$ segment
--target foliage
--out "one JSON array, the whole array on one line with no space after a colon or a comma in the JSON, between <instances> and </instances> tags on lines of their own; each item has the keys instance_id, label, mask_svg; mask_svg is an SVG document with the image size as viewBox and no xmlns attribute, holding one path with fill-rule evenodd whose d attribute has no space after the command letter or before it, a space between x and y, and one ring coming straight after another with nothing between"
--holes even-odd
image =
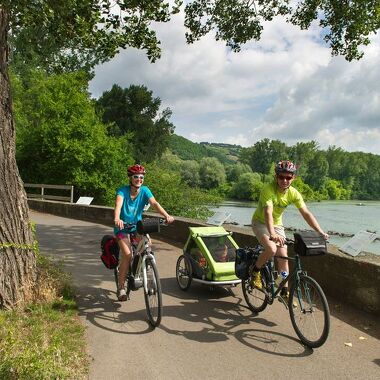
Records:
<instances>
[{"instance_id":1,"label":"foliage","mask_svg":"<svg viewBox=\"0 0 380 380\"><path fill-rule=\"evenodd\" d=\"M263 174L269 173L273 163L277 162L281 159L286 159L287 155L287 149L286 144L278 140L271 140L266 138L257 142L251 147L247 148L243 148L240 154L240 158L242 162L248 164L251 168L253 172L257 172Z\"/></svg>"},{"instance_id":2,"label":"foliage","mask_svg":"<svg viewBox=\"0 0 380 380\"><path fill-rule=\"evenodd\" d=\"M36 67L42 67L53 72L72 71L82 69L89 71L97 64L104 62L116 55L120 48L134 47L145 50L152 61L160 57L160 48L156 33L151 27L152 22L168 22L172 14L178 13L181 1L177 0L171 1L172 8L168 2L155 0L147 1L133 1L115 0L111 2L107 0L94 1L90 0L59 0L55 1L45 0L2 0L2 5L9 13L11 52L13 62L16 66L29 65Z\"/></svg>"},{"instance_id":3,"label":"foliage","mask_svg":"<svg viewBox=\"0 0 380 380\"><path fill-rule=\"evenodd\" d=\"M224 166L214 157L205 157L200 162L200 177L201 187L206 189L210 189L215 188L223 184L226 180L226 176Z\"/></svg>"},{"instance_id":4,"label":"foliage","mask_svg":"<svg viewBox=\"0 0 380 380\"><path fill-rule=\"evenodd\" d=\"M238 162L234 165L228 166L226 167L227 175L227 180L230 182L236 182L242 174L247 173L252 173L252 170L249 165L241 163L242 162Z\"/></svg>"},{"instance_id":5,"label":"foliage","mask_svg":"<svg viewBox=\"0 0 380 380\"><path fill-rule=\"evenodd\" d=\"M328 179L325 183L324 187L326 190L328 195L328 199L335 200L351 199L350 198L351 191L349 189L345 189L342 184L342 183L336 180L330 179Z\"/></svg>"},{"instance_id":6,"label":"foliage","mask_svg":"<svg viewBox=\"0 0 380 380\"><path fill-rule=\"evenodd\" d=\"M155 164L152 164L147 166L146 184L152 191L158 202L172 215L192 218L205 219L212 214L208 209L207 205L215 204L221 201L221 198L214 194L205 192L198 189L194 189L183 183L177 173L173 172L169 172L163 168Z\"/></svg>"},{"instance_id":7,"label":"foliage","mask_svg":"<svg viewBox=\"0 0 380 380\"><path fill-rule=\"evenodd\" d=\"M187 161L183 161L180 171L182 181L191 187L199 187L201 182L200 179L200 166L198 162L193 160L189 160Z\"/></svg>"},{"instance_id":8,"label":"foliage","mask_svg":"<svg viewBox=\"0 0 380 380\"><path fill-rule=\"evenodd\" d=\"M110 91L105 91L98 100L97 103L105 123L113 123L114 127L110 129L110 134L116 136L121 136L129 133L133 133L133 146L134 158L136 162L151 162L160 157L166 149L169 143L170 136L174 131L174 126L169 120L172 114L171 110L167 108L160 112L161 100L159 97L153 97L153 93L144 86L131 85L129 88L122 89L119 85L114 84Z\"/></svg>"},{"instance_id":9,"label":"foliage","mask_svg":"<svg viewBox=\"0 0 380 380\"><path fill-rule=\"evenodd\" d=\"M315 192L313 190L309 185L305 184L301 178L302 177L296 177L292 184L302 195L305 200L305 201L316 200L320 200L320 196Z\"/></svg>"},{"instance_id":10,"label":"foliage","mask_svg":"<svg viewBox=\"0 0 380 380\"><path fill-rule=\"evenodd\" d=\"M13 76L14 108L15 119L17 130L17 159L23 181L33 183L74 184L77 191L84 195L95 197L96 203L101 204L109 202L114 196L114 188L125 178L125 167L127 162L133 162L132 158L128 154L128 137L116 138L107 136L106 129L97 116L87 90L87 79L84 74L78 73L55 75L48 76L41 71L33 71L22 80L17 76Z\"/></svg>"},{"instance_id":11,"label":"foliage","mask_svg":"<svg viewBox=\"0 0 380 380\"><path fill-rule=\"evenodd\" d=\"M241 175L236 182L232 187L230 194L230 196L236 199L240 199L256 201L259 199L260 192L263 186L263 182L261 180L261 175L258 173L252 173L246 172Z\"/></svg>"},{"instance_id":12,"label":"foliage","mask_svg":"<svg viewBox=\"0 0 380 380\"><path fill-rule=\"evenodd\" d=\"M305 182L317 190L322 189L327 179L329 170L328 163L325 154L321 151L317 151L314 155L312 159L308 163L308 170L305 176Z\"/></svg>"},{"instance_id":13,"label":"foliage","mask_svg":"<svg viewBox=\"0 0 380 380\"><path fill-rule=\"evenodd\" d=\"M222 40L235 51L239 51L243 44L251 40L260 40L265 23L272 20L277 16L283 16L287 21L304 29L308 29L315 20L319 20L319 25L323 31L325 42L329 44L333 55L342 54L348 61L361 58L363 53L359 51L359 47L370 43L369 36L377 31L380 27L379 0L362 0L346 1L326 0L322 1L308 0L299 1L281 0L260 1L218 0L208 1L202 0L188 1L185 10L185 26L190 30L186 34L187 42L192 43L214 30L216 40Z\"/></svg>"}]
</instances>

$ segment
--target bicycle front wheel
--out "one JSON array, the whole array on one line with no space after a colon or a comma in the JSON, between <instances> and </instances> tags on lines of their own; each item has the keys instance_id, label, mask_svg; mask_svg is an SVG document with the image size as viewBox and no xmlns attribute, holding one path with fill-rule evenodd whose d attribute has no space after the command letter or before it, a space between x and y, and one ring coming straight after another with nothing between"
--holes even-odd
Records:
<instances>
[{"instance_id":1,"label":"bicycle front wheel","mask_svg":"<svg viewBox=\"0 0 380 380\"><path fill-rule=\"evenodd\" d=\"M149 322L152 327L156 327L160 325L162 314L162 293L160 281L156 264L153 260L146 260L145 263L146 275L147 283L144 287L144 294L147 313Z\"/></svg>"},{"instance_id":2,"label":"bicycle front wheel","mask_svg":"<svg viewBox=\"0 0 380 380\"><path fill-rule=\"evenodd\" d=\"M307 346L311 348L316 348L322 346L327 339L330 328L330 314L328 304L325 296L319 284L312 278L302 274L298 280L296 280L290 291L289 305L294 305L289 307L290 317L293 327L300 340Z\"/></svg>"},{"instance_id":3,"label":"bicycle front wheel","mask_svg":"<svg viewBox=\"0 0 380 380\"><path fill-rule=\"evenodd\" d=\"M262 289L255 288L251 275L247 278L249 279L242 280L242 285L243 295L248 306L252 311L258 313L262 311L267 307L268 303L268 297L265 292L267 281L267 277L265 271L261 270L261 277Z\"/></svg>"}]
</instances>

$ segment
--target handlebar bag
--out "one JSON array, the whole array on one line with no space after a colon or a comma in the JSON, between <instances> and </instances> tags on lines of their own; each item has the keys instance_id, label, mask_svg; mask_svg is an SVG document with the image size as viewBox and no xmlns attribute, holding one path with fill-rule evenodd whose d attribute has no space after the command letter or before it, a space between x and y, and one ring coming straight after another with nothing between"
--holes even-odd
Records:
<instances>
[{"instance_id":1,"label":"handlebar bag","mask_svg":"<svg viewBox=\"0 0 380 380\"><path fill-rule=\"evenodd\" d=\"M318 232L314 231L301 231L294 234L294 250L298 255L303 256L317 256L326 254L327 252L326 242L323 236L321 236Z\"/></svg>"},{"instance_id":2,"label":"handlebar bag","mask_svg":"<svg viewBox=\"0 0 380 380\"><path fill-rule=\"evenodd\" d=\"M137 231L140 235L158 232L160 232L160 220L157 218L145 218L141 221L138 221L136 225L137 229Z\"/></svg>"},{"instance_id":3,"label":"handlebar bag","mask_svg":"<svg viewBox=\"0 0 380 380\"><path fill-rule=\"evenodd\" d=\"M100 257L103 263L108 269L112 269L116 268L119 262L119 246L114 236L110 235L104 235L101 241L101 255Z\"/></svg>"}]
</instances>

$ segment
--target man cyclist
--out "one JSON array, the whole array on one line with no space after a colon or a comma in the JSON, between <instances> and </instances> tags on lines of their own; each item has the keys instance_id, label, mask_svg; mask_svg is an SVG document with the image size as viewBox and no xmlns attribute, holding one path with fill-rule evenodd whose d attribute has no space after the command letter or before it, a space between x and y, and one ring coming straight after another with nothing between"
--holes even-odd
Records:
<instances>
[{"instance_id":1,"label":"man cyclist","mask_svg":"<svg viewBox=\"0 0 380 380\"><path fill-rule=\"evenodd\" d=\"M280 256L287 257L287 246L284 245L286 237L284 228L282 222L282 215L288 205L294 204L310 227L322 235L327 240L330 236L323 231L316 219L306 206L302 196L291 184L295 177L297 168L291 161L285 160L277 163L275 167L275 176L274 181L265 185L261 192L257 208L252 218L252 229L258 240L264 248L253 267L252 274L253 284L257 289L262 289L262 285L260 269L268 260L274 256ZM289 273L288 260L278 260L277 269L279 273L284 271ZM289 294L287 286L283 286L280 296L287 302Z\"/></svg>"},{"instance_id":2,"label":"man cyclist","mask_svg":"<svg viewBox=\"0 0 380 380\"><path fill-rule=\"evenodd\" d=\"M114 232L120 248L121 254L119 267L119 271L117 295L119 301L125 301L127 297L124 286L132 256L132 252L130 234L136 232L136 223L142 219L142 214L146 205L149 204L159 212L165 219L167 223L172 223L174 220L156 200L148 187L143 185L144 177L146 173L145 169L142 165L136 164L127 168L129 180L129 185L125 185L116 190L116 196L114 214ZM124 223L128 224L125 227Z\"/></svg>"}]
</instances>

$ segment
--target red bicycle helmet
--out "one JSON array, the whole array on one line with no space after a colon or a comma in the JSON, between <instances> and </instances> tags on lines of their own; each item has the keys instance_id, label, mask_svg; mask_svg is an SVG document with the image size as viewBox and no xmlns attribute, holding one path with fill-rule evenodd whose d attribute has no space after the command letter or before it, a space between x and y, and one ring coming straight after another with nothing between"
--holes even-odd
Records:
<instances>
[{"instance_id":1,"label":"red bicycle helmet","mask_svg":"<svg viewBox=\"0 0 380 380\"><path fill-rule=\"evenodd\" d=\"M136 164L131 166L127 168L128 176L131 176L137 174L141 174L145 175L146 172L144 166L143 166L139 164Z\"/></svg>"},{"instance_id":2,"label":"red bicycle helmet","mask_svg":"<svg viewBox=\"0 0 380 380\"><path fill-rule=\"evenodd\" d=\"M283 173L290 173L295 174L297 170L297 168L295 165L295 164L288 160L283 160L285 161L280 161L276 164L275 168L275 172L276 174Z\"/></svg>"}]
</instances>

